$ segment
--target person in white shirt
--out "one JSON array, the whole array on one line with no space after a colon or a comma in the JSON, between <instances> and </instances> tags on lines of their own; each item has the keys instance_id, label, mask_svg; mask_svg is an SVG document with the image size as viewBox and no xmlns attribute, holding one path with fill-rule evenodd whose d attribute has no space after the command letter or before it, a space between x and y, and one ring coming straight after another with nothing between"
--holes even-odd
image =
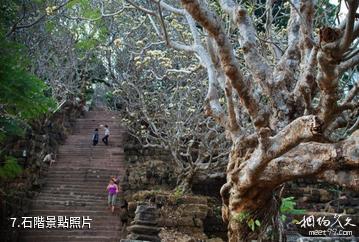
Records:
<instances>
[{"instance_id":1,"label":"person in white shirt","mask_svg":"<svg viewBox=\"0 0 359 242\"><path fill-rule=\"evenodd\" d=\"M106 144L104 145L108 145L108 139L110 135L110 131L109 130L108 125L103 126L105 127L105 135L102 139L102 141Z\"/></svg>"},{"instance_id":2,"label":"person in white shirt","mask_svg":"<svg viewBox=\"0 0 359 242\"><path fill-rule=\"evenodd\" d=\"M50 166L55 162L54 155L53 153L50 153L48 154L44 157L43 162L48 163L49 163L49 167Z\"/></svg>"}]
</instances>

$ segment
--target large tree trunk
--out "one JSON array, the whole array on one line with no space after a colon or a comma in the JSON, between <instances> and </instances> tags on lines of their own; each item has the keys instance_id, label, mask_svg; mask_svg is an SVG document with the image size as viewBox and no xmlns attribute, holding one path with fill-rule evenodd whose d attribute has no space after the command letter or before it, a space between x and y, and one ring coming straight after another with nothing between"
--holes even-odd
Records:
<instances>
[{"instance_id":1,"label":"large tree trunk","mask_svg":"<svg viewBox=\"0 0 359 242\"><path fill-rule=\"evenodd\" d=\"M184 169L183 169L182 173L178 176L176 190L178 190L182 192L183 193L191 193L192 191L193 180L195 176L197 169L197 167L195 166L190 166Z\"/></svg>"},{"instance_id":2,"label":"large tree trunk","mask_svg":"<svg viewBox=\"0 0 359 242\"><path fill-rule=\"evenodd\" d=\"M230 242L247 241L264 239L267 241L274 241L279 242L280 232L277 228L281 228L280 223L279 216L278 206L279 204L270 191L264 191L261 188L255 189L245 196L242 196L238 193L232 194L227 212L231 218L228 224L228 237ZM270 231L270 234L267 232Z\"/></svg>"},{"instance_id":3,"label":"large tree trunk","mask_svg":"<svg viewBox=\"0 0 359 242\"><path fill-rule=\"evenodd\" d=\"M246 157L238 157L238 149L234 148L231 153L227 173L227 183L221 188L221 195L223 200L222 215L224 221L228 223L228 237L230 242L247 241L254 239L263 239L275 241L282 241L281 222L279 218L279 209L280 205L279 198L275 196L275 191L264 184L256 186L244 193L240 192L234 184L234 181L238 181L235 172L239 170L235 169L240 167L240 161ZM270 231L270 236L267 232Z\"/></svg>"}]
</instances>

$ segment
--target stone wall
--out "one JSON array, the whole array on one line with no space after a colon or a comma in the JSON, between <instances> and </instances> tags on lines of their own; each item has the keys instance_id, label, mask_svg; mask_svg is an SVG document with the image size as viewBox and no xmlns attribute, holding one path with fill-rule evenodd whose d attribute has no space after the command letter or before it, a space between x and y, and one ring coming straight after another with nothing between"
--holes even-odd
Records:
<instances>
[{"instance_id":1,"label":"stone wall","mask_svg":"<svg viewBox=\"0 0 359 242\"><path fill-rule=\"evenodd\" d=\"M343 214L340 216L349 216L354 224L358 224L359 220L359 195L358 193L346 190L337 186L311 179L305 178L307 179L299 179L294 182L287 183L285 187L284 197L294 196L296 203L296 208L303 209L305 210L304 214L288 216L285 224L285 228L287 235L287 242L302 241L319 241L318 237L307 237L305 238L301 235L307 235L306 233L302 233L300 225L293 224L293 220L301 221L305 215L307 217L314 215L316 220L320 217L332 220L331 224L333 224L335 219L336 214ZM327 238L319 238L323 241L334 241L333 237L329 237ZM355 241L351 238L343 238L339 241ZM321 228L323 231L329 228ZM359 234L358 230L356 233Z\"/></svg>"},{"instance_id":2,"label":"stone wall","mask_svg":"<svg viewBox=\"0 0 359 242\"><path fill-rule=\"evenodd\" d=\"M137 204L144 202L149 202L159 210L159 216L157 226L162 228L160 235L162 241L181 241L185 242L196 241L207 241L209 238L216 237L218 242L223 240L216 235L203 233L205 232L205 226L212 221L212 226L215 226L217 231L221 230L223 236L225 237L225 227L218 225L222 222L213 222L213 216L220 218L220 210L214 210L212 198L204 196L192 195L184 195L176 191L171 192L167 191L140 191L133 195L129 204L130 214L133 214Z\"/></svg>"},{"instance_id":3,"label":"stone wall","mask_svg":"<svg viewBox=\"0 0 359 242\"><path fill-rule=\"evenodd\" d=\"M50 153L56 154L59 145L63 143L66 137L72 130L75 120L83 113L83 105L78 102L65 102L61 108L49 117L34 121L26 132L25 138L10 138L3 149L5 150L7 154L15 157L23 169L21 175L13 180L9 181L5 180L0 181L1 185L2 193L0 193L0 228L5 229L1 232L6 232L5 228L9 227L11 223L8 220L9 217L20 217L25 215L28 211L30 204L30 200L41 187L44 183L42 179L44 173L47 169L49 164L43 162L44 156ZM24 150L26 150L26 156L24 156ZM6 233L2 238L7 237Z\"/></svg>"},{"instance_id":4,"label":"stone wall","mask_svg":"<svg viewBox=\"0 0 359 242\"><path fill-rule=\"evenodd\" d=\"M306 210L316 212L338 213L355 214L359 214L359 193L346 190L337 186L326 183L321 183L315 180L307 179L300 179L295 182L293 182L286 185L285 196L294 196L297 202L297 206Z\"/></svg>"},{"instance_id":5,"label":"stone wall","mask_svg":"<svg viewBox=\"0 0 359 242\"><path fill-rule=\"evenodd\" d=\"M176 166L172 162L170 152L164 149L155 148L151 147L147 148L143 147L131 136L127 135L124 147L126 170L127 175L123 180L123 189L132 193L142 190L154 189L154 187L158 187L171 189L175 187L177 175L178 173L175 168Z\"/></svg>"}]
</instances>

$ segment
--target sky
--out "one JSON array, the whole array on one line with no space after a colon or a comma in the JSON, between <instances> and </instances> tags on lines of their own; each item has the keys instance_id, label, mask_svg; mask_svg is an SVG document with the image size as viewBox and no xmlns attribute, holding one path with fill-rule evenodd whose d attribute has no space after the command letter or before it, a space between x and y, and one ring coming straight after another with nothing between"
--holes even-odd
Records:
<instances>
[{"instance_id":1,"label":"sky","mask_svg":"<svg viewBox=\"0 0 359 242\"><path fill-rule=\"evenodd\" d=\"M346 15L348 11L347 6L346 8L345 0L342 0L340 12L339 17L342 22L344 20ZM340 0L330 0L330 3L336 5L338 5L339 1Z\"/></svg>"},{"instance_id":2,"label":"sky","mask_svg":"<svg viewBox=\"0 0 359 242\"><path fill-rule=\"evenodd\" d=\"M346 8L345 0L342 0L340 12L340 19L341 21L345 19L345 17L348 11L347 6ZM330 0L330 3L336 5L338 5L339 1L340 0ZM359 9L358 8L357 13L359 13Z\"/></svg>"}]
</instances>

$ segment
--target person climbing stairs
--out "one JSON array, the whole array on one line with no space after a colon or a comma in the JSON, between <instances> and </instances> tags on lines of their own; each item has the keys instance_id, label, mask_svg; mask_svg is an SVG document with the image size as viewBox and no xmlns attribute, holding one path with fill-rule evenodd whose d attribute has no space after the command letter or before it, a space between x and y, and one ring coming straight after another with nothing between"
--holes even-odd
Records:
<instances>
[{"instance_id":1,"label":"person climbing stairs","mask_svg":"<svg viewBox=\"0 0 359 242\"><path fill-rule=\"evenodd\" d=\"M121 237L121 222L118 214L119 206L113 215L107 207L107 198L106 187L111 176L124 174L124 164L123 139L124 131L121 127L115 113L101 110L87 112L84 117L76 120L73 134L68 137L64 145L60 146L56 162L50 167L47 173L45 186L40 191L38 195L33 199L27 223L28 228L23 228L25 224L21 225L21 229L19 241L24 242L60 242L94 241L98 242L119 241ZM108 147L101 142L96 146L92 145L91 139L93 130L102 124L107 124L111 130L111 137Z\"/></svg>"}]
</instances>

